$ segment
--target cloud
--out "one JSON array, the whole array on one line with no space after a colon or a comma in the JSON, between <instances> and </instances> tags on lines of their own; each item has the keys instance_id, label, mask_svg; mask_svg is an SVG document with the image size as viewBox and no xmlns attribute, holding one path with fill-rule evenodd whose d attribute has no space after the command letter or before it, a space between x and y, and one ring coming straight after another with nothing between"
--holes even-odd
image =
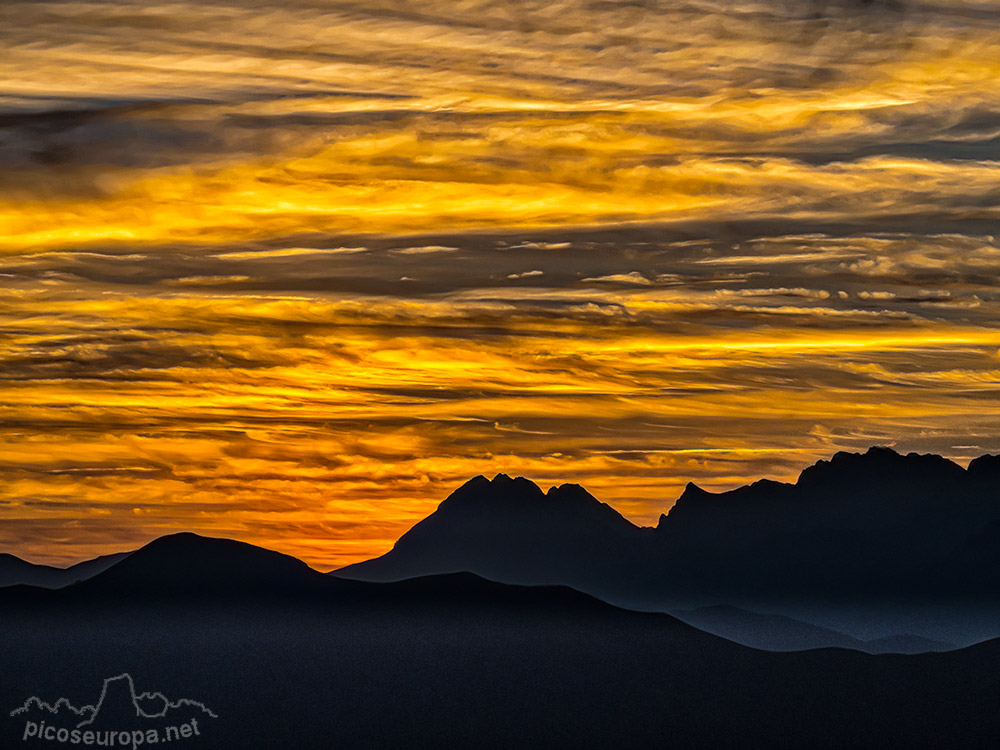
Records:
<instances>
[{"instance_id":1,"label":"cloud","mask_svg":"<svg viewBox=\"0 0 1000 750\"><path fill-rule=\"evenodd\" d=\"M425 246L399 248L394 248L392 251L404 255L416 255L432 253L450 253L458 250L458 248L445 246L431 245Z\"/></svg>"},{"instance_id":2,"label":"cloud","mask_svg":"<svg viewBox=\"0 0 1000 750\"><path fill-rule=\"evenodd\" d=\"M292 248L266 249L247 251L221 252L215 255L219 258L238 260L256 260L274 258L300 258L304 256L309 257L327 255L352 254L367 251L366 247L336 247L334 248Z\"/></svg>"},{"instance_id":3,"label":"cloud","mask_svg":"<svg viewBox=\"0 0 1000 750\"><path fill-rule=\"evenodd\" d=\"M698 6L666 2L383 3L331 2L291 8L268 0L176 5L127 0L75 9L17 2L0 9L4 60L17 87L0 95L0 439L1 543L38 559L68 560L136 545L165 531L189 528L267 543L326 567L379 553L469 475L507 471L547 482L580 481L639 521L656 519L689 479L721 489L766 475L787 479L816 457L896 439L908 449L1000 451L995 419L1000 292L996 283L1000 27L993 9L958 3L743 2Z\"/></svg>"},{"instance_id":4,"label":"cloud","mask_svg":"<svg viewBox=\"0 0 1000 750\"><path fill-rule=\"evenodd\" d=\"M610 274L596 277L589 277L582 280L585 282L613 283L624 284L651 285L653 282L648 279L639 271L633 271L625 273Z\"/></svg>"}]
</instances>

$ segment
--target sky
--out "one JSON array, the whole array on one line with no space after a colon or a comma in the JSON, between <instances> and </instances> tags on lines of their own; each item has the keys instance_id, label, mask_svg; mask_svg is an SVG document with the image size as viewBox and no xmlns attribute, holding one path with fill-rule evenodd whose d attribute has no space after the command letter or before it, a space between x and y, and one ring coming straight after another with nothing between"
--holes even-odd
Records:
<instances>
[{"instance_id":1,"label":"sky","mask_svg":"<svg viewBox=\"0 0 1000 750\"><path fill-rule=\"evenodd\" d=\"M578 482L638 524L654 524L690 480L717 491L766 477L789 481L816 459L876 444L967 459L1000 449L1000 10L996 2L876 0L545 0L88 1L4 0L0 19L0 549L39 562L63 564L126 548L179 529L241 539L298 556L324 570L380 554L456 487L477 474L525 475L543 486Z\"/></svg>"}]
</instances>

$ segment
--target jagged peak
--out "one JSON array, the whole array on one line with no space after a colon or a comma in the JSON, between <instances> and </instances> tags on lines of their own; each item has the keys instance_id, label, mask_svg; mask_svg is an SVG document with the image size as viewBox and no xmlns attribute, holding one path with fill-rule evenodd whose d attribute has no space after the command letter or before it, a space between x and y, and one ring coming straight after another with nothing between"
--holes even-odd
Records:
<instances>
[{"instance_id":1,"label":"jagged peak","mask_svg":"<svg viewBox=\"0 0 1000 750\"><path fill-rule=\"evenodd\" d=\"M696 498L701 498L713 495L714 494L700 487L692 481L689 481L686 485L677 502L684 500L688 500Z\"/></svg>"},{"instance_id":2,"label":"jagged peak","mask_svg":"<svg viewBox=\"0 0 1000 750\"><path fill-rule=\"evenodd\" d=\"M967 470L971 475L982 476L1000 474L1000 455L994 454L985 454L976 458L972 459L968 465Z\"/></svg>"},{"instance_id":3,"label":"jagged peak","mask_svg":"<svg viewBox=\"0 0 1000 750\"><path fill-rule=\"evenodd\" d=\"M473 477L464 483L459 489L472 486L483 485L487 485L492 482L484 475L480 474Z\"/></svg>"},{"instance_id":4,"label":"jagged peak","mask_svg":"<svg viewBox=\"0 0 1000 750\"><path fill-rule=\"evenodd\" d=\"M565 483L560 485L550 487L546 494L546 498L554 503L558 503L566 507L571 506L590 509L599 509L605 513L610 513L624 519L619 512L596 497L580 484L574 483Z\"/></svg>"},{"instance_id":5,"label":"jagged peak","mask_svg":"<svg viewBox=\"0 0 1000 750\"><path fill-rule=\"evenodd\" d=\"M492 488L506 487L512 484L527 484L534 485L534 483L524 477L520 477L513 478L507 474L503 473L498 473L491 479L481 474L470 479L453 492L452 496L472 490L488 490Z\"/></svg>"},{"instance_id":6,"label":"jagged peak","mask_svg":"<svg viewBox=\"0 0 1000 750\"><path fill-rule=\"evenodd\" d=\"M689 481L682 492L668 512L660 515L656 528L660 529L664 528L669 516L677 514L682 507L686 508L706 498L714 497L714 494L702 488L693 482Z\"/></svg>"},{"instance_id":7,"label":"jagged peak","mask_svg":"<svg viewBox=\"0 0 1000 750\"><path fill-rule=\"evenodd\" d=\"M630 524L617 510L599 500L583 486L577 483L564 483L551 486L544 491L535 482L523 477L512 478L505 474L498 474L492 481L477 476L449 495L438 507L436 512L424 520L447 518L457 515L516 512L553 512L572 515L577 511L590 515L596 512L609 516L615 516Z\"/></svg>"},{"instance_id":8,"label":"jagged peak","mask_svg":"<svg viewBox=\"0 0 1000 750\"><path fill-rule=\"evenodd\" d=\"M820 460L801 471L796 484L808 483L818 481L828 481L831 477L846 476L858 470L898 471L927 470L931 467L950 472L956 475L965 471L962 467L949 459L937 454L911 452L903 454L891 446L871 446L863 453L857 452L839 451L828 460Z\"/></svg>"},{"instance_id":9,"label":"jagged peak","mask_svg":"<svg viewBox=\"0 0 1000 750\"><path fill-rule=\"evenodd\" d=\"M544 493L538 485L523 477L512 478L505 473L498 473L492 480L480 475L468 481L449 495L439 506L439 510L443 510L466 506L479 506L482 502L512 501L518 498L529 498L544 497Z\"/></svg>"},{"instance_id":10,"label":"jagged peak","mask_svg":"<svg viewBox=\"0 0 1000 750\"><path fill-rule=\"evenodd\" d=\"M877 446L870 446L864 453L842 450L835 453L828 459L820 459L802 471L804 473L816 467L837 466L868 460L890 460L902 458L902 455L891 446Z\"/></svg>"},{"instance_id":11,"label":"jagged peak","mask_svg":"<svg viewBox=\"0 0 1000 750\"><path fill-rule=\"evenodd\" d=\"M901 454L891 445L873 445L868 448L864 455L900 456ZM917 455L912 453L908 455Z\"/></svg>"},{"instance_id":12,"label":"jagged peak","mask_svg":"<svg viewBox=\"0 0 1000 750\"><path fill-rule=\"evenodd\" d=\"M751 483L748 487L765 487L769 488L778 487L786 487L791 486L791 484L767 478L761 478Z\"/></svg>"},{"instance_id":13,"label":"jagged peak","mask_svg":"<svg viewBox=\"0 0 1000 750\"><path fill-rule=\"evenodd\" d=\"M591 498L595 497L584 487L577 483L563 483L563 484L551 486L546 492L546 496L562 495L566 496L573 495L582 495Z\"/></svg>"}]
</instances>

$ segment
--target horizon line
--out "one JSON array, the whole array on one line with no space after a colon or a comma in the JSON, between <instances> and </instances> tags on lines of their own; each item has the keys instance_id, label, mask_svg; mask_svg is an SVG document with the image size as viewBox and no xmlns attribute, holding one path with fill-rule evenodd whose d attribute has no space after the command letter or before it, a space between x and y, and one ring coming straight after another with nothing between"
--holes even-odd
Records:
<instances>
[{"instance_id":1,"label":"horizon line","mask_svg":"<svg viewBox=\"0 0 1000 750\"><path fill-rule=\"evenodd\" d=\"M692 487L705 494L719 495L763 482L769 482L786 486L796 486L804 471L821 463L829 463L839 455L865 456L874 451L882 451L893 454L901 458L916 457L928 457L942 459L967 472L972 463L978 459L990 457L1000 457L1000 453L984 453L973 457L964 465L952 458L938 453L921 453L914 451L903 453L897 450L894 442L887 444L873 444L863 451L839 450L802 468L795 482L788 482L762 477L726 490L716 491L708 490L693 481L688 481L681 492L673 502L660 516L666 515L678 500ZM201 528L184 527L166 530L139 542L134 548L82 558L64 565L52 565L45 563L37 563L14 553L0 550L0 555L8 555L31 565L64 571L76 565L116 554L130 554L159 539L182 534L190 534L205 538L233 541L276 552L301 561L317 572L329 573L347 566L342 565L326 570L315 567L298 556L243 539L238 535L218 536L216 532ZM492 483L502 477L510 481L523 480L529 482L547 494L554 489L565 486L578 486L600 502L612 509L637 528L657 528L634 522L611 502L602 500L592 493L580 482L558 482L545 489L545 484L524 475L513 476L501 471L490 477L483 474L477 474L463 481L438 502L438 507L462 487L478 479Z\"/></svg>"}]
</instances>

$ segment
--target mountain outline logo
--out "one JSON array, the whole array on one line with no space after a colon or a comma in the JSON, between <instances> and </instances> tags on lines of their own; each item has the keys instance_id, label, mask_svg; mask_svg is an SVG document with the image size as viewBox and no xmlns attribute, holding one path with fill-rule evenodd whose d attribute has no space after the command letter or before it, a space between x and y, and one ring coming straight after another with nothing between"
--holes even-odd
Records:
<instances>
[{"instance_id":1,"label":"mountain outline logo","mask_svg":"<svg viewBox=\"0 0 1000 750\"><path fill-rule=\"evenodd\" d=\"M95 703L76 707L67 697L61 697L51 703L34 694L20 706L8 712L11 718L26 717L22 740L40 739L73 744L133 747L201 735L198 719L218 719L217 714L203 702L189 698L169 699L161 692L137 691L131 673L125 672L104 679L100 695ZM157 722L153 727L148 723L167 719L174 723ZM72 718L68 723L60 721L68 716Z\"/></svg>"}]
</instances>

